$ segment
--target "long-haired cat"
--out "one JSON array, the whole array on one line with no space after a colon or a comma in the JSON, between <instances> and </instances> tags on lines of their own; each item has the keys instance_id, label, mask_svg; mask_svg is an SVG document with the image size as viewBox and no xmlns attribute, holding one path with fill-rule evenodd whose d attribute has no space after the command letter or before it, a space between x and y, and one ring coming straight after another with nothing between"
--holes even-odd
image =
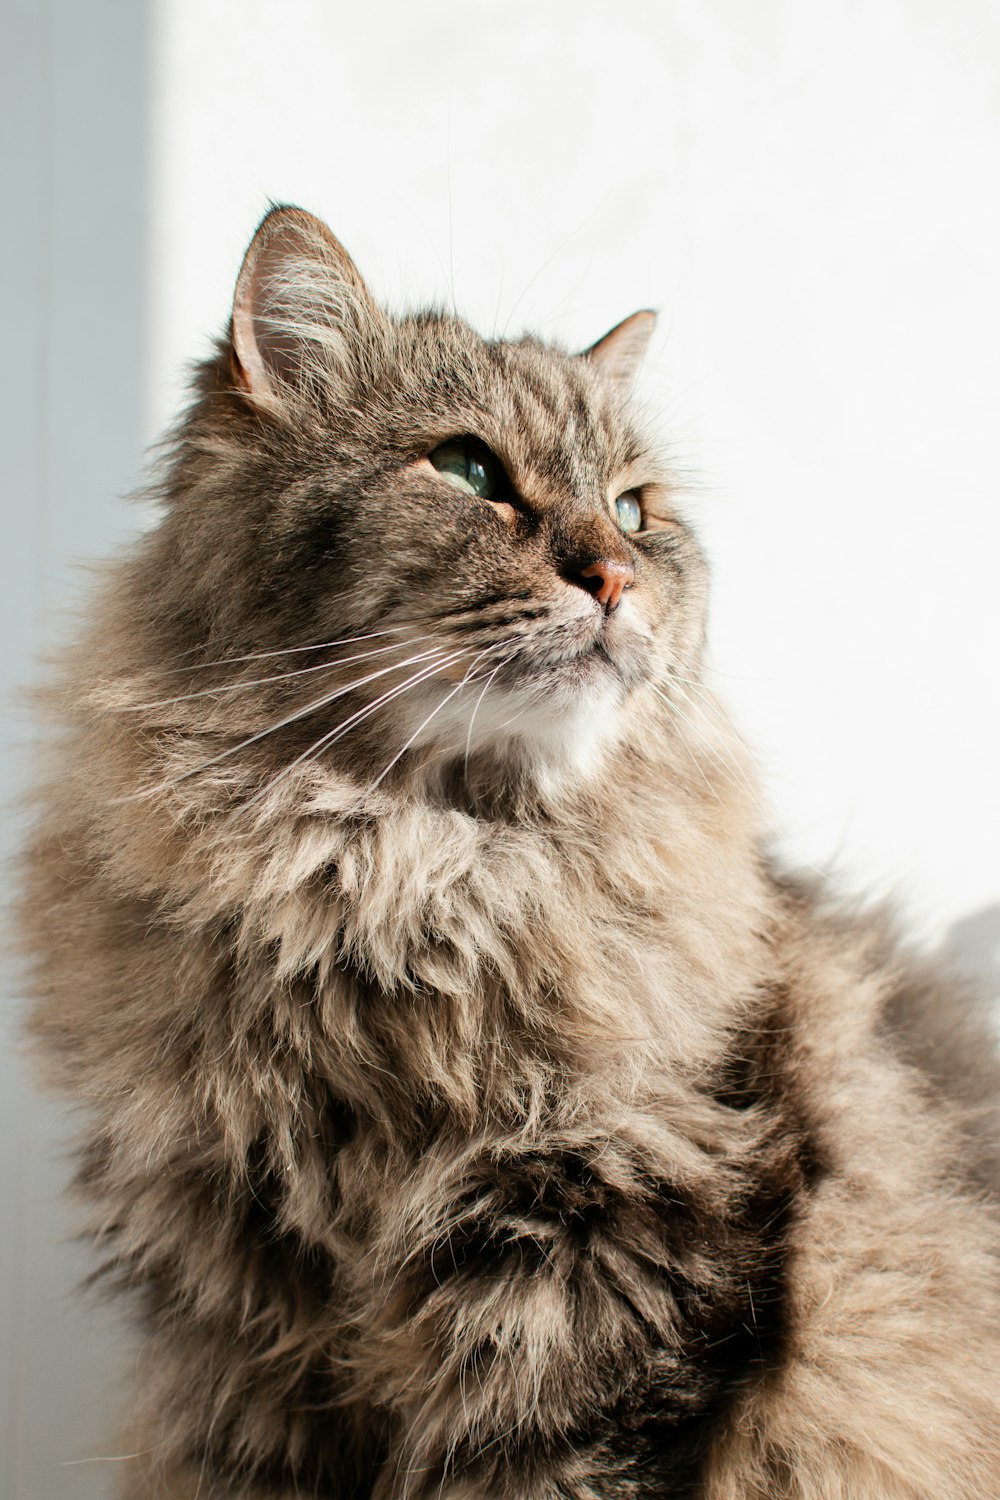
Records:
<instances>
[{"instance_id":1,"label":"long-haired cat","mask_svg":"<svg viewBox=\"0 0 1000 1500\"><path fill-rule=\"evenodd\" d=\"M454 315L388 316L326 227L299 209L275 208L257 229L239 277L228 338L202 367L162 485L163 519L113 565L51 703L62 725L27 862L23 919L33 960L32 1030L52 1078L86 1108L81 1181L110 1277L128 1289L145 1336L135 1447L121 1493L133 1500L486 1500L984 1500L1000 1494L1000 1234L990 1194L989 1078L974 1017L955 988L901 955L881 921L836 910L772 867L744 754L701 684L707 571L677 507L670 474L628 400L653 317L640 311L579 356L528 339L486 341Z\"/></svg>"}]
</instances>

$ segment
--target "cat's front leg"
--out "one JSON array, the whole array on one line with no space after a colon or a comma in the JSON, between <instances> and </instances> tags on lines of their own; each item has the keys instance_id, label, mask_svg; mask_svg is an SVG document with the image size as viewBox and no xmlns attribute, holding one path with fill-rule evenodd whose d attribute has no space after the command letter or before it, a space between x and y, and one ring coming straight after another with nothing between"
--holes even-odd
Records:
<instances>
[{"instance_id":1,"label":"cat's front leg","mask_svg":"<svg viewBox=\"0 0 1000 1500\"><path fill-rule=\"evenodd\" d=\"M611 1500L611 1496L642 1500L684 1493L697 1468L703 1425L717 1413L732 1379L757 1358L769 1339L766 1310L776 1306L774 1257L749 1240L723 1203L695 1203L689 1190L653 1177L642 1152L604 1138L510 1152L467 1153L450 1164L426 1159L386 1211L357 1322L365 1329L355 1351L357 1378L369 1401L389 1412L394 1439L374 1492L377 1500Z\"/></svg>"},{"instance_id":2,"label":"cat's front leg","mask_svg":"<svg viewBox=\"0 0 1000 1500\"><path fill-rule=\"evenodd\" d=\"M369 1353L367 1376L395 1416L396 1439L375 1490L376 1500L412 1500L425 1496L453 1500L485 1500L485 1496L527 1500L563 1495L577 1500L612 1493L591 1483L608 1465L597 1461L584 1430L589 1412L599 1419L604 1403L603 1383L622 1385L622 1370L613 1368L631 1343L631 1363L644 1361L644 1352L626 1311L601 1304L595 1277L585 1289L578 1275L568 1282L557 1267L561 1252L550 1243L547 1250L557 1265L543 1266L539 1246L520 1239L502 1253L450 1271L438 1263L433 1273L437 1284L420 1295L414 1285L386 1303L379 1321L377 1353Z\"/></svg>"}]
</instances>

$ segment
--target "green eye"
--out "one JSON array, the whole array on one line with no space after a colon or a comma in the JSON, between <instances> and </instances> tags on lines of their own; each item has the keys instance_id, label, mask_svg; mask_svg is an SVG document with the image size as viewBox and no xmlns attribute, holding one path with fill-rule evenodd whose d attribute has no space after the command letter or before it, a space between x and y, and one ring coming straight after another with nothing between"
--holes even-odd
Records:
<instances>
[{"instance_id":1,"label":"green eye","mask_svg":"<svg viewBox=\"0 0 1000 1500\"><path fill-rule=\"evenodd\" d=\"M637 494L632 490L618 497L615 503L617 524L624 533L638 532L642 527L642 512Z\"/></svg>"},{"instance_id":2,"label":"green eye","mask_svg":"<svg viewBox=\"0 0 1000 1500\"><path fill-rule=\"evenodd\" d=\"M500 490L503 471L499 462L486 446L476 439L451 439L440 445L429 454L430 461L446 480L465 493L485 499L495 498Z\"/></svg>"}]
</instances>

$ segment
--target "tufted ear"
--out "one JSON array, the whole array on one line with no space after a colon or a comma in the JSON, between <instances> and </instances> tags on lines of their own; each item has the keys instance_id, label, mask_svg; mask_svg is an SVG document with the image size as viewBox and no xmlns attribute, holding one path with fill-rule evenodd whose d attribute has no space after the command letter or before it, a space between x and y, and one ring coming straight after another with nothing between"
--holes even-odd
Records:
<instances>
[{"instance_id":1,"label":"tufted ear","mask_svg":"<svg viewBox=\"0 0 1000 1500\"><path fill-rule=\"evenodd\" d=\"M634 382L656 323L656 313L650 310L642 310L633 314L614 327L602 338L584 352L581 357L587 360L601 377L615 387L622 396L627 395Z\"/></svg>"},{"instance_id":2,"label":"tufted ear","mask_svg":"<svg viewBox=\"0 0 1000 1500\"><path fill-rule=\"evenodd\" d=\"M323 222L300 208L282 206L272 209L261 222L244 257L235 291L231 331L231 364L237 384L255 400L268 404L305 387L317 377L336 375L349 369L381 315L349 255Z\"/></svg>"}]
</instances>

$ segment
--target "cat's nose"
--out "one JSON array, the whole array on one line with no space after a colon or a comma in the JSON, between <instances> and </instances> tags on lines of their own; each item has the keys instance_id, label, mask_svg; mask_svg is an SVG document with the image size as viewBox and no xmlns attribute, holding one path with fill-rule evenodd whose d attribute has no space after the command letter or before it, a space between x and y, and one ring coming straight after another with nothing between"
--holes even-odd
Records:
<instances>
[{"instance_id":1,"label":"cat's nose","mask_svg":"<svg viewBox=\"0 0 1000 1500\"><path fill-rule=\"evenodd\" d=\"M632 563L611 559L600 559L579 570L577 579L595 598L608 614L617 609L624 591L633 585L635 575Z\"/></svg>"}]
</instances>

